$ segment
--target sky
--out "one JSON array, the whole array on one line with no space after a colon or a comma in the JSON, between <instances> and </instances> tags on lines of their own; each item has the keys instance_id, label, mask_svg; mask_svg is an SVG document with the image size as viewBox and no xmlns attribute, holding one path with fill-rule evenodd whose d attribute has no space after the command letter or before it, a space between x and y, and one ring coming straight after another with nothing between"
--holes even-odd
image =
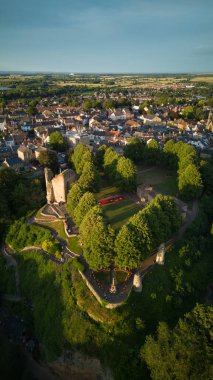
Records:
<instances>
[{"instance_id":1,"label":"sky","mask_svg":"<svg viewBox=\"0 0 213 380\"><path fill-rule=\"evenodd\" d=\"M0 71L6 70L62 72L132 73L213 72L213 0L86 0L0 0Z\"/></svg>"}]
</instances>

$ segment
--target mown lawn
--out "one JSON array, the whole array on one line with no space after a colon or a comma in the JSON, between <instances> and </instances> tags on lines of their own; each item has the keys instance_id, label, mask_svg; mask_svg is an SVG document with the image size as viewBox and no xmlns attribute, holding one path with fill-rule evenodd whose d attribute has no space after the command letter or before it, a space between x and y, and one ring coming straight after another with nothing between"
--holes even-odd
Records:
<instances>
[{"instance_id":1,"label":"mown lawn","mask_svg":"<svg viewBox=\"0 0 213 380\"><path fill-rule=\"evenodd\" d=\"M98 201L104 198L110 197L111 196L115 196L116 194L120 194L120 192L118 188L114 186L107 185L105 182L103 186L102 185L99 192L95 194L95 196Z\"/></svg>"},{"instance_id":2,"label":"mown lawn","mask_svg":"<svg viewBox=\"0 0 213 380\"><path fill-rule=\"evenodd\" d=\"M82 249L80 245L79 244L79 240L77 235L76 237L72 237L68 238L68 248L74 252L78 254L82 254Z\"/></svg>"},{"instance_id":3,"label":"mown lawn","mask_svg":"<svg viewBox=\"0 0 213 380\"><path fill-rule=\"evenodd\" d=\"M140 210L140 207L135 203L128 199L124 199L126 200L120 202L103 206L103 211L109 222L115 230L117 230L123 226L128 220L128 219Z\"/></svg>"},{"instance_id":4,"label":"mown lawn","mask_svg":"<svg viewBox=\"0 0 213 380\"><path fill-rule=\"evenodd\" d=\"M62 221L52 222L45 222L45 220L42 224L40 221L40 224L46 225L46 226L54 229L58 234L58 236L67 241L68 247L69 248L74 252L78 254L80 254L82 253L82 249L79 244L78 237L68 237L65 232L64 229L64 225Z\"/></svg>"},{"instance_id":5,"label":"mown lawn","mask_svg":"<svg viewBox=\"0 0 213 380\"><path fill-rule=\"evenodd\" d=\"M154 190L164 195L178 196L177 195L178 191L177 184L177 180L176 175L172 172L160 167L142 167L144 166L136 168L138 172L137 177L137 181L138 185L140 184L144 184L153 186Z\"/></svg>"}]
</instances>

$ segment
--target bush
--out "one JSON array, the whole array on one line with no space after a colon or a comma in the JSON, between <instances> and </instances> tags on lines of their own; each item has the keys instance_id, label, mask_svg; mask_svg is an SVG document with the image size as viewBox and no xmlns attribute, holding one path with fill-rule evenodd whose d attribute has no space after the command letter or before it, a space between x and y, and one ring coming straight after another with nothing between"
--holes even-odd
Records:
<instances>
[{"instance_id":1,"label":"bush","mask_svg":"<svg viewBox=\"0 0 213 380\"><path fill-rule=\"evenodd\" d=\"M7 234L6 239L6 243L11 246L12 246L13 249L18 251L22 249L27 246L37 245L41 245L45 240L52 240L52 236L50 231L44 228L34 225L30 225L25 223L25 219L21 218L11 225Z\"/></svg>"}]
</instances>

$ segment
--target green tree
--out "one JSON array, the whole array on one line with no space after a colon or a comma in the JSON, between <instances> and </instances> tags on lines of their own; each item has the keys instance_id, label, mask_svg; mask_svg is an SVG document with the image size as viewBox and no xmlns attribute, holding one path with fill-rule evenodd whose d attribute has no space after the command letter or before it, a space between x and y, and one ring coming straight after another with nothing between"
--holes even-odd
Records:
<instances>
[{"instance_id":1,"label":"green tree","mask_svg":"<svg viewBox=\"0 0 213 380\"><path fill-rule=\"evenodd\" d=\"M138 268L141 262L149 255L150 249L150 236L148 227L146 223L142 220L140 220L140 224L136 223L132 223L132 219L128 224L124 225L120 230L116 238L115 243L115 254L116 252L115 260L115 264L118 268L123 269L134 269Z\"/></svg>"},{"instance_id":2,"label":"green tree","mask_svg":"<svg viewBox=\"0 0 213 380\"><path fill-rule=\"evenodd\" d=\"M187 379L194 380L198 379L203 380L208 380L212 379L213 375L212 357L213 353L212 347L213 333L213 306L205 307L202 305L197 305L191 312L185 315L184 319L180 319L178 323L172 331L165 322L161 322L159 325L156 339L151 336L147 336L145 344L141 351L142 358L146 363L150 371L152 380L171 380L169 379L180 380Z\"/></svg>"},{"instance_id":3,"label":"green tree","mask_svg":"<svg viewBox=\"0 0 213 380\"><path fill-rule=\"evenodd\" d=\"M178 183L178 187L180 194L182 198L188 200L199 197L201 195L203 188L202 180L199 171L195 165L191 164L187 166L185 170L181 172L179 178Z\"/></svg>"},{"instance_id":4,"label":"green tree","mask_svg":"<svg viewBox=\"0 0 213 380\"><path fill-rule=\"evenodd\" d=\"M126 157L134 161L135 162L139 162L143 160L145 144L144 141L138 138L136 138L132 137L127 140L127 143L123 149L125 157Z\"/></svg>"},{"instance_id":5,"label":"green tree","mask_svg":"<svg viewBox=\"0 0 213 380\"><path fill-rule=\"evenodd\" d=\"M69 191L67 197L67 208L70 216L71 215L73 218L75 213L75 208L76 208L80 199L83 195L83 193L84 193L82 188L79 184L78 182L77 182L73 184L73 185Z\"/></svg>"},{"instance_id":6,"label":"green tree","mask_svg":"<svg viewBox=\"0 0 213 380\"><path fill-rule=\"evenodd\" d=\"M57 174L59 171L59 165L57 155L54 151L50 150L45 150L47 151L42 151L39 155L38 159L39 163L41 166L50 168L54 174Z\"/></svg>"},{"instance_id":7,"label":"green tree","mask_svg":"<svg viewBox=\"0 0 213 380\"><path fill-rule=\"evenodd\" d=\"M66 144L62 135L59 131L57 131L50 134L50 141L49 141L53 149L59 152L61 152L65 151L66 147Z\"/></svg>"},{"instance_id":8,"label":"green tree","mask_svg":"<svg viewBox=\"0 0 213 380\"><path fill-rule=\"evenodd\" d=\"M112 147L110 147L105 151L104 158L104 169L106 173L106 174L111 180L115 180L116 176L116 173L117 163L120 156L118 155Z\"/></svg>"},{"instance_id":9,"label":"green tree","mask_svg":"<svg viewBox=\"0 0 213 380\"><path fill-rule=\"evenodd\" d=\"M96 191L98 190L99 182L99 174L93 162L89 161L87 161L84 166L82 173L78 181L80 186L84 189L85 193L87 191Z\"/></svg>"},{"instance_id":10,"label":"green tree","mask_svg":"<svg viewBox=\"0 0 213 380\"><path fill-rule=\"evenodd\" d=\"M202 178L205 188L209 191L213 192L213 159L209 160L205 160L201 161L201 172Z\"/></svg>"},{"instance_id":11,"label":"green tree","mask_svg":"<svg viewBox=\"0 0 213 380\"><path fill-rule=\"evenodd\" d=\"M184 108L182 112L183 118L186 120L190 119L194 119L195 118L194 111L193 107L191 106L188 106L184 107Z\"/></svg>"},{"instance_id":12,"label":"green tree","mask_svg":"<svg viewBox=\"0 0 213 380\"><path fill-rule=\"evenodd\" d=\"M75 219L77 226L81 226L80 225L82 222L87 213L96 205L96 200L94 196L91 192L86 192L80 199L78 204L74 211Z\"/></svg>"},{"instance_id":13,"label":"green tree","mask_svg":"<svg viewBox=\"0 0 213 380\"><path fill-rule=\"evenodd\" d=\"M111 99L107 99L104 103L104 105L103 103L104 108L108 109L112 109L113 110L116 106L117 104L115 100Z\"/></svg>"},{"instance_id":14,"label":"green tree","mask_svg":"<svg viewBox=\"0 0 213 380\"><path fill-rule=\"evenodd\" d=\"M59 259L60 258L61 258L60 250L60 246L59 242L56 241L58 240L53 240L53 239L51 240L46 240L42 242L42 249L46 252L54 256Z\"/></svg>"},{"instance_id":15,"label":"green tree","mask_svg":"<svg viewBox=\"0 0 213 380\"><path fill-rule=\"evenodd\" d=\"M181 221L180 213L172 198L173 197L159 195L142 210L129 219L128 223L121 228L115 240L115 249L116 255L115 262L118 267L122 269L127 268L133 269L137 268L146 257L150 255L150 253L162 243L168 240L178 229L180 227Z\"/></svg>"},{"instance_id":16,"label":"green tree","mask_svg":"<svg viewBox=\"0 0 213 380\"><path fill-rule=\"evenodd\" d=\"M88 159L91 160L92 158L91 153L88 147L87 147L83 144L78 144L75 148L73 153L72 156L72 160L74 164L75 169L78 174L81 174L83 170L84 165Z\"/></svg>"},{"instance_id":17,"label":"green tree","mask_svg":"<svg viewBox=\"0 0 213 380\"><path fill-rule=\"evenodd\" d=\"M167 141L164 146L163 149L163 157L164 163L172 169L177 169L178 165L178 158L175 151L175 144L174 140L170 139L172 140Z\"/></svg>"},{"instance_id":18,"label":"green tree","mask_svg":"<svg viewBox=\"0 0 213 380\"><path fill-rule=\"evenodd\" d=\"M134 190L136 187L136 170L134 166L134 165L130 159L123 157L119 157L116 168L116 183L118 184L119 188L123 190L130 191Z\"/></svg>"},{"instance_id":19,"label":"green tree","mask_svg":"<svg viewBox=\"0 0 213 380\"><path fill-rule=\"evenodd\" d=\"M87 213L80 226L80 240L83 246L83 254L87 262L93 270L97 270L105 268L109 268L113 261L114 252L113 247L114 237L114 233L113 229L109 226L107 226L104 220L101 208L99 206L95 206Z\"/></svg>"},{"instance_id":20,"label":"green tree","mask_svg":"<svg viewBox=\"0 0 213 380\"><path fill-rule=\"evenodd\" d=\"M149 140L145 148L144 153L144 159L150 163L157 163L159 161L160 155L159 145L157 141L153 139Z\"/></svg>"},{"instance_id":21,"label":"green tree","mask_svg":"<svg viewBox=\"0 0 213 380\"><path fill-rule=\"evenodd\" d=\"M101 145L98 149L96 153L96 159L97 167L100 169L104 168L103 167L104 159L104 155L107 148L108 147L104 144L105 145Z\"/></svg>"}]
</instances>

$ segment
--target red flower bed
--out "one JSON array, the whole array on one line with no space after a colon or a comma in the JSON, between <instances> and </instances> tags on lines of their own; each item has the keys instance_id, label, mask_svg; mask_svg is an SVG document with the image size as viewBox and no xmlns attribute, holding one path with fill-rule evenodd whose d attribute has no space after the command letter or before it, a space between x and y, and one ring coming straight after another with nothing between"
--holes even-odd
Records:
<instances>
[{"instance_id":1,"label":"red flower bed","mask_svg":"<svg viewBox=\"0 0 213 380\"><path fill-rule=\"evenodd\" d=\"M105 198L103 199L98 202L98 205L102 205L101 206L105 205L119 202L125 199L124 198L123 196L113 196L115 197Z\"/></svg>"}]
</instances>

